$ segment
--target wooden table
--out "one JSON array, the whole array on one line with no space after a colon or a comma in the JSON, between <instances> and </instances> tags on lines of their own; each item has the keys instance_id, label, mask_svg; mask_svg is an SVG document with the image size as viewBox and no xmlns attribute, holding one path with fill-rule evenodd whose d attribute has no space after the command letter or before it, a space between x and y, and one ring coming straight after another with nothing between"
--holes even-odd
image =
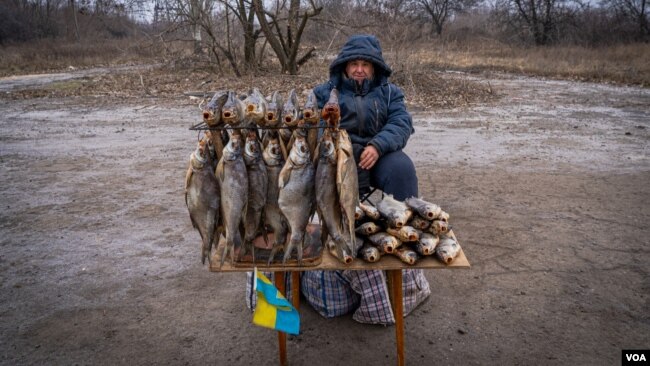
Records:
<instances>
[{"instance_id":1,"label":"wooden table","mask_svg":"<svg viewBox=\"0 0 650 366\"><path fill-rule=\"evenodd\" d=\"M406 264L393 255L384 255L377 263L369 263L357 258L349 266L342 263L327 251L323 252L320 263L310 266L283 266L279 264L268 266L264 263L257 263L258 270L272 272L277 272L275 276L275 284L279 291L285 294L284 278L286 272L291 272L292 304L298 309L300 296L299 289L300 285L299 276L299 271L324 270L385 270L387 274L389 292L395 320L397 356L397 362L400 366L405 364L404 351L403 293L402 288L402 269L448 269L469 268L470 264L461 248L460 253L451 264L446 265L433 256L425 256L413 265ZM246 265L238 264L234 266L227 262L219 268L220 259L225 243L222 239L211 260L210 271L217 272L239 272L252 271L254 267L252 264ZM280 364L284 366L287 362L286 347L286 333L278 332ZM311 234L312 238L319 238L319 232L312 226Z\"/></svg>"}]
</instances>

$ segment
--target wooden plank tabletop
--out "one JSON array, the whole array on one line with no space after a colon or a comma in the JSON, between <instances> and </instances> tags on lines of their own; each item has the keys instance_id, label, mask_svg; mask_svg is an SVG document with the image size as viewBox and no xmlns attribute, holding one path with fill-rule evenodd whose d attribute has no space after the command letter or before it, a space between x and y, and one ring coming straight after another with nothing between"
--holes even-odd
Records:
<instances>
[{"instance_id":1,"label":"wooden plank tabletop","mask_svg":"<svg viewBox=\"0 0 650 366\"><path fill-rule=\"evenodd\" d=\"M277 271L299 271L322 270L370 270L374 269L383 270L408 269L447 269L470 268L470 264L461 247L460 252L451 264L447 265L437 259L435 255L422 257L413 265L406 264L394 255L383 255L379 261L374 263L370 263L358 258L349 264L344 264L332 255L326 250L316 258L309 261L305 261L304 265L300 266L296 263L288 263L284 265L280 263L275 263L268 267L265 260L257 263L258 270L268 271L272 272ZM221 268L220 266L221 254L225 245L225 241L222 237L217 248L211 258L210 265L210 271L215 272L239 272L252 271L254 267L253 263L239 263L232 265L227 259ZM318 240L319 234L318 228L310 225L310 241Z\"/></svg>"}]
</instances>

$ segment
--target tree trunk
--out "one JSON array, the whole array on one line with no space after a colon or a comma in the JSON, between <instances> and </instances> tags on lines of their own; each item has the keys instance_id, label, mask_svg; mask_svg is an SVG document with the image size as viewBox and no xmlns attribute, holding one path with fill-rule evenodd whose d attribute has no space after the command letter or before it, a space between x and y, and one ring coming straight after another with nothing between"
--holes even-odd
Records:
<instances>
[{"instance_id":1,"label":"tree trunk","mask_svg":"<svg viewBox=\"0 0 650 366\"><path fill-rule=\"evenodd\" d=\"M73 17L75 28L75 34L76 42L79 42L80 40L79 27L76 13L75 4L75 0L70 0L70 6Z\"/></svg>"}]
</instances>

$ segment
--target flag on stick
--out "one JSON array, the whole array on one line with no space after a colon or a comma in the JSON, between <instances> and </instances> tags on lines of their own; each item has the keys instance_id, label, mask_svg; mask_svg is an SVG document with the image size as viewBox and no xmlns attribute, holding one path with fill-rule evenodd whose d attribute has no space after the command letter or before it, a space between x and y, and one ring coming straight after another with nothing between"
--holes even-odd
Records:
<instances>
[{"instance_id":1,"label":"flag on stick","mask_svg":"<svg viewBox=\"0 0 650 366\"><path fill-rule=\"evenodd\" d=\"M276 330L295 335L299 335L300 322L299 313L262 272L260 272L255 268L255 276L254 289L257 294L257 302L254 313L253 320L254 324Z\"/></svg>"}]
</instances>

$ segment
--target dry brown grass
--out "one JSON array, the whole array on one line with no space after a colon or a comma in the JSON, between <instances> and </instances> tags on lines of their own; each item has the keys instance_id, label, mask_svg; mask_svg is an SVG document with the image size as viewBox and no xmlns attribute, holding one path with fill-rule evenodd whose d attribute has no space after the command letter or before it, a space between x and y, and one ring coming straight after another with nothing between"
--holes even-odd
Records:
<instances>
[{"instance_id":1,"label":"dry brown grass","mask_svg":"<svg viewBox=\"0 0 650 366\"><path fill-rule=\"evenodd\" d=\"M0 47L0 76L34 73L62 70L71 66L77 68L130 64L152 62L156 56L155 52L147 44L131 39L117 39L109 40L101 39L80 43L61 41L55 41L45 39L26 44L4 46Z\"/></svg>"},{"instance_id":2,"label":"dry brown grass","mask_svg":"<svg viewBox=\"0 0 650 366\"><path fill-rule=\"evenodd\" d=\"M650 44L642 43L591 48L576 46L555 46L526 48L506 45L492 40L485 39L463 44L456 43L436 44L430 48L421 47L409 56L423 66L428 66L438 69L477 70L493 70L567 79L640 85L646 87L650 86Z\"/></svg>"}]
</instances>

